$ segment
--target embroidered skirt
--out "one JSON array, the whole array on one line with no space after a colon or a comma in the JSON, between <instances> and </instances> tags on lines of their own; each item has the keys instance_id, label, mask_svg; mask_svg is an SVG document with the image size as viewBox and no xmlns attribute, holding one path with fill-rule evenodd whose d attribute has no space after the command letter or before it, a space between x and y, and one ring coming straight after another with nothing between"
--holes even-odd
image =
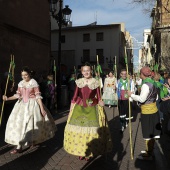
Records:
<instances>
[{"instance_id":1,"label":"embroidered skirt","mask_svg":"<svg viewBox=\"0 0 170 170\"><path fill-rule=\"evenodd\" d=\"M102 98L106 106L107 105L117 105L118 100L117 95L117 93L115 93L112 87L106 87L104 92Z\"/></svg>"},{"instance_id":2,"label":"embroidered skirt","mask_svg":"<svg viewBox=\"0 0 170 170\"><path fill-rule=\"evenodd\" d=\"M85 107L75 104L72 110L69 115L65 129L64 136L64 149L69 153L73 155L82 156L88 156L86 157L100 155L108 152L112 150L112 145L110 133L104 112L103 107L101 107L97 105L95 106Z\"/></svg>"},{"instance_id":3,"label":"embroidered skirt","mask_svg":"<svg viewBox=\"0 0 170 170\"><path fill-rule=\"evenodd\" d=\"M13 145L30 145L34 144L34 145L45 141L51 138L55 135L56 127L53 119L51 115L47 109L45 108L47 115L44 117L41 115L40 108L38 104L35 99L29 99L29 100L26 104L22 101L17 101L9 117L6 127L5 138L5 142L6 142Z\"/></svg>"}]
</instances>

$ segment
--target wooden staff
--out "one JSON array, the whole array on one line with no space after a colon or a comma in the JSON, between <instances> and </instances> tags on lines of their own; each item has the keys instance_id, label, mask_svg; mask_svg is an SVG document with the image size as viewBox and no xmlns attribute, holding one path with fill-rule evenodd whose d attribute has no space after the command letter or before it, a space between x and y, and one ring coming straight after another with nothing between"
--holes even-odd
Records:
<instances>
[{"instance_id":1,"label":"wooden staff","mask_svg":"<svg viewBox=\"0 0 170 170\"><path fill-rule=\"evenodd\" d=\"M57 96L57 90L56 92L57 88L56 77L56 66L55 61L54 59L54 64L53 68L54 74L54 78L55 90L55 94L54 105L57 109L57 98L56 100Z\"/></svg>"},{"instance_id":2,"label":"wooden staff","mask_svg":"<svg viewBox=\"0 0 170 170\"><path fill-rule=\"evenodd\" d=\"M11 91L13 90L15 83L15 77L14 73L15 65L14 59L14 55L12 55L12 67L11 65L12 73L12 82L13 80Z\"/></svg>"},{"instance_id":3,"label":"wooden staff","mask_svg":"<svg viewBox=\"0 0 170 170\"><path fill-rule=\"evenodd\" d=\"M99 63L98 54L97 56L97 70L99 78L99 82L100 86L99 85L100 89L100 96L101 94L101 87L100 78L100 74ZM102 101L102 98L101 99Z\"/></svg>"},{"instance_id":4,"label":"wooden staff","mask_svg":"<svg viewBox=\"0 0 170 170\"><path fill-rule=\"evenodd\" d=\"M117 79L117 70L116 59L116 55L115 57L115 65L114 66L115 76Z\"/></svg>"},{"instance_id":5,"label":"wooden staff","mask_svg":"<svg viewBox=\"0 0 170 170\"><path fill-rule=\"evenodd\" d=\"M5 89L4 95L6 96L8 84L11 70L13 63L12 65L13 60L12 55L11 53L11 59L9 68L8 73L6 84ZM1 112L0 119L0 126L1 126L3 114L4 106L5 101L3 99Z\"/></svg>"},{"instance_id":6,"label":"wooden staff","mask_svg":"<svg viewBox=\"0 0 170 170\"><path fill-rule=\"evenodd\" d=\"M55 59L54 62L54 71L55 75L54 77L55 85L55 89L57 85L56 82L56 68Z\"/></svg>"},{"instance_id":7,"label":"wooden staff","mask_svg":"<svg viewBox=\"0 0 170 170\"><path fill-rule=\"evenodd\" d=\"M131 158L133 161L133 152L132 139L132 135L131 120L131 108L130 99L129 101L129 128L130 142L130 146ZM126 47L125 48L125 61L127 74L128 84L128 90L130 90L130 86L129 73L128 64L127 60L127 56Z\"/></svg>"},{"instance_id":8,"label":"wooden staff","mask_svg":"<svg viewBox=\"0 0 170 170\"><path fill-rule=\"evenodd\" d=\"M117 70L116 59L116 55L115 58L114 69L116 81L117 83ZM117 98L117 111L118 109L118 96Z\"/></svg>"},{"instance_id":9,"label":"wooden staff","mask_svg":"<svg viewBox=\"0 0 170 170\"><path fill-rule=\"evenodd\" d=\"M76 81L77 79L76 67L74 65L74 72Z\"/></svg>"},{"instance_id":10,"label":"wooden staff","mask_svg":"<svg viewBox=\"0 0 170 170\"><path fill-rule=\"evenodd\" d=\"M99 78L99 83L100 93L100 97L102 101L101 85L100 82L100 68L98 56L97 54L97 70ZM106 125L107 121L107 117L105 113L104 109L102 106L102 111L104 115L103 117L101 114L101 118L105 119L101 121L103 122L102 123L104 127L107 127L107 123ZM105 150L107 150L107 142L106 140L105 146ZM107 153L105 156L105 157L107 161ZM104 139L107 140L107 138ZM104 132L105 134L105 131Z\"/></svg>"}]
</instances>

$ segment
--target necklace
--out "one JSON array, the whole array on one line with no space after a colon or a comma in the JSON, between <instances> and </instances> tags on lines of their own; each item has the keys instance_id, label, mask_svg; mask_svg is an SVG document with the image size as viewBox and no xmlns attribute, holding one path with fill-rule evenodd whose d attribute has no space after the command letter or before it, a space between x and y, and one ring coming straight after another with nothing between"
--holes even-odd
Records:
<instances>
[{"instance_id":1,"label":"necklace","mask_svg":"<svg viewBox=\"0 0 170 170\"><path fill-rule=\"evenodd\" d=\"M85 83L89 84L87 83L90 82L91 78L91 77L87 79L85 78L84 77Z\"/></svg>"}]
</instances>

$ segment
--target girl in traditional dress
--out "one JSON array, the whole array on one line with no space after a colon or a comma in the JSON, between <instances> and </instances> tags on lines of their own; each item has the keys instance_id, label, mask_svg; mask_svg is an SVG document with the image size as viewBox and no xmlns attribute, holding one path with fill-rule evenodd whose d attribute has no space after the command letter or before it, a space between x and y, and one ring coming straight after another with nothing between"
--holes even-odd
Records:
<instances>
[{"instance_id":1,"label":"girl in traditional dress","mask_svg":"<svg viewBox=\"0 0 170 170\"><path fill-rule=\"evenodd\" d=\"M114 105L117 105L117 95L115 89L116 91L116 87L117 81L114 75L113 71L110 71L109 73L109 77L105 78L104 86L103 91L103 97L102 97L104 101L105 105L109 105L109 108Z\"/></svg>"},{"instance_id":2,"label":"girl in traditional dress","mask_svg":"<svg viewBox=\"0 0 170 170\"><path fill-rule=\"evenodd\" d=\"M71 104L69 116L67 122L65 129L64 138L64 148L68 153L79 156L80 160L84 159L89 160L89 158L98 155L111 151L111 140L109 131L105 115L103 109L104 104L101 99L100 94L99 81L92 77L92 71L91 67L87 64L84 65L86 66L82 66L81 70L84 77L76 80L76 87L74 95Z\"/></svg>"},{"instance_id":3,"label":"girl in traditional dress","mask_svg":"<svg viewBox=\"0 0 170 170\"><path fill-rule=\"evenodd\" d=\"M21 71L21 75L23 80L19 82L18 87L18 89L15 95L11 97L3 96L3 100L6 101L18 99L12 111L7 123L6 127L5 138L5 142L6 142L13 145L17 145L16 149L15 149L9 153L13 154L20 153L22 150L22 146L25 145L32 146L39 143L43 142L53 137L55 134L56 127L54 121L49 112L44 106L41 100L42 99L41 94L39 90L39 86L35 80L31 78L31 73L30 68L26 67Z\"/></svg>"}]
</instances>

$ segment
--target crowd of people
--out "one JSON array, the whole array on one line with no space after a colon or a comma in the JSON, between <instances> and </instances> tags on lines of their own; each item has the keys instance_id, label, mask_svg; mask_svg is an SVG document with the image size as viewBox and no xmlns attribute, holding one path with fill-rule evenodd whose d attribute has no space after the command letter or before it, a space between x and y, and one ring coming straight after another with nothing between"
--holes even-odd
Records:
<instances>
[{"instance_id":1,"label":"crowd of people","mask_svg":"<svg viewBox=\"0 0 170 170\"><path fill-rule=\"evenodd\" d=\"M166 72L162 73L154 72L148 67L144 67L141 69L139 74L127 74L126 68L120 71L120 78L116 77L113 71L109 71L103 80L97 71L92 69L89 63L85 63L81 68L81 73L77 75L73 73L68 81L69 97L71 103L67 123L64 132L64 140L63 145L65 150L70 154L78 156L80 160L88 160L95 156L107 153L112 151L112 143L106 115L104 111L104 106L113 107L118 107L120 122L120 132L123 133L128 124L128 120L133 118L133 116L129 117L129 108L135 100L141 108L141 124L143 137L146 143L146 149L139 154L138 159L147 160L153 160L152 156L155 140L161 137L163 123L166 128L164 132L168 131L170 110L169 108L170 100L170 76ZM9 90L11 92L1 96L6 105L11 101L18 100L13 105L8 118L6 118L6 123L5 142L16 146L15 150L11 150L11 154L21 153L24 145L31 147L35 145L51 138L55 135L56 127L51 114L55 108L56 88L53 75L48 75L46 78L42 77L38 83L32 76L31 70L27 67L24 67L21 71L21 76L23 80L19 82L15 95L14 92L14 88ZM3 94L4 86L2 82L1 89ZM164 122L166 116L166 124Z\"/></svg>"}]
</instances>

